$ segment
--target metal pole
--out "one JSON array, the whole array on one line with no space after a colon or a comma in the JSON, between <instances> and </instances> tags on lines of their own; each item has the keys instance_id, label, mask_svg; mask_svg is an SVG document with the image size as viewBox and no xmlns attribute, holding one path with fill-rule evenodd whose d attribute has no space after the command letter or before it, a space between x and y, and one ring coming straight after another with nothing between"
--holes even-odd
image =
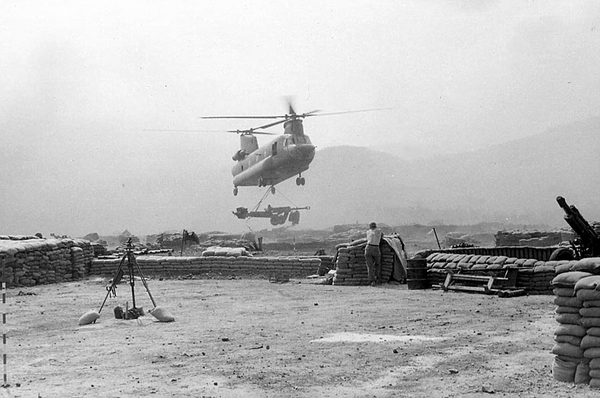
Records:
<instances>
[{"instance_id":1,"label":"metal pole","mask_svg":"<svg viewBox=\"0 0 600 398\"><path fill-rule=\"evenodd\" d=\"M184 255L183 254L184 244L185 240L186 230L184 229L182 233L182 237L181 248L180 256Z\"/></svg>"},{"instance_id":2,"label":"metal pole","mask_svg":"<svg viewBox=\"0 0 600 398\"><path fill-rule=\"evenodd\" d=\"M440 243L438 237L437 233L435 228L432 228L436 239L437 244L439 249L441 249Z\"/></svg>"},{"instance_id":3,"label":"metal pole","mask_svg":"<svg viewBox=\"0 0 600 398\"><path fill-rule=\"evenodd\" d=\"M7 351L6 344L7 340L6 331L6 283L2 281L2 294L3 312L2 316L3 328L3 383L2 387L9 387L7 373ZM4 279L4 272L3 277Z\"/></svg>"}]
</instances>

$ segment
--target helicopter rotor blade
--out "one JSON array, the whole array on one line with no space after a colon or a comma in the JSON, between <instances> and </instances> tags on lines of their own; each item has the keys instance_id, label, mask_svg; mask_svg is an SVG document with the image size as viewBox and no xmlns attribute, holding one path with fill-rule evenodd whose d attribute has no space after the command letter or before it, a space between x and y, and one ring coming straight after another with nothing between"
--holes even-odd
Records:
<instances>
[{"instance_id":1,"label":"helicopter rotor blade","mask_svg":"<svg viewBox=\"0 0 600 398\"><path fill-rule=\"evenodd\" d=\"M199 118L204 119L279 119L284 118L287 116L285 115L280 116L272 115L267 115L263 116L255 115L251 115L249 116L202 116Z\"/></svg>"},{"instance_id":2,"label":"helicopter rotor blade","mask_svg":"<svg viewBox=\"0 0 600 398\"><path fill-rule=\"evenodd\" d=\"M313 116L324 116L335 115L348 114L355 113L372 112L377 111L388 110L397 109L395 108L373 108L375 109L354 110L350 111L332 112L314 114L314 111L304 115L306 115L306 117Z\"/></svg>"},{"instance_id":3,"label":"helicopter rotor blade","mask_svg":"<svg viewBox=\"0 0 600 398\"><path fill-rule=\"evenodd\" d=\"M225 131L229 133L244 134L248 134L267 135L278 135L275 133L259 131L255 131L254 129L250 129L246 130L231 130Z\"/></svg>"},{"instance_id":4,"label":"helicopter rotor blade","mask_svg":"<svg viewBox=\"0 0 600 398\"><path fill-rule=\"evenodd\" d=\"M265 125L254 128L252 129L263 129L267 128L283 123L287 121L286 119L282 120L279 120L275 122L270 123Z\"/></svg>"},{"instance_id":5,"label":"helicopter rotor blade","mask_svg":"<svg viewBox=\"0 0 600 398\"><path fill-rule=\"evenodd\" d=\"M209 130L187 129L144 129L141 131L154 132L185 132L206 133L219 133L228 132L225 130Z\"/></svg>"}]
</instances>

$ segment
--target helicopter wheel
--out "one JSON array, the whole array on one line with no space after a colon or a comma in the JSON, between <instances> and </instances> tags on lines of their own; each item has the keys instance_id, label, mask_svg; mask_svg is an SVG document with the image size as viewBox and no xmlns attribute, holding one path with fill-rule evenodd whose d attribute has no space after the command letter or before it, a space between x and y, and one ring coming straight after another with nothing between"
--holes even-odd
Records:
<instances>
[{"instance_id":1,"label":"helicopter wheel","mask_svg":"<svg viewBox=\"0 0 600 398\"><path fill-rule=\"evenodd\" d=\"M265 182L263 178L264 177L260 177L259 179L258 186L261 187L266 186Z\"/></svg>"},{"instance_id":2,"label":"helicopter wheel","mask_svg":"<svg viewBox=\"0 0 600 398\"><path fill-rule=\"evenodd\" d=\"M270 190L272 195L274 195L276 193L276 189L275 186L271 186Z\"/></svg>"},{"instance_id":3,"label":"helicopter wheel","mask_svg":"<svg viewBox=\"0 0 600 398\"><path fill-rule=\"evenodd\" d=\"M304 186L305 184L305 178L303 177L301 178L300 179L300 185Z\"/></svg>"},{"instance_id":4,"label":"helicopter wheel","mask_svg":"<svg viewBox=\"0 0 600 398\"><path fill-rule=\"evenodd\" d=\"M238 192L238 187L234 187L233 191L233 195L236 196L237 196Z\"/></svg>"}]
</instances>

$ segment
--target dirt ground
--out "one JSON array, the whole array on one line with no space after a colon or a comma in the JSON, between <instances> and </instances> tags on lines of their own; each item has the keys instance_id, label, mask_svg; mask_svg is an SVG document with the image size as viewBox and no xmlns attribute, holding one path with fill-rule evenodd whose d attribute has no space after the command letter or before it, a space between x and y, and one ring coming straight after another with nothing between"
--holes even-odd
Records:
<instances>
[{"instance_id":1,"label":"dirt ground","mask_svg":"<svg viewBox=\"0 0 600 398\"><path fill-rule=\"evenodd\" d=\"M78 327L78 318L89 309L99 309L106 295L107 278L93 277L83 281L7 290L6 316L9 388L0 388L0 396L15 397L409 397L478 397L482 396L559 397L597 397L600 391L555 381L552 376L553 332L557 325L551 295L509 298L432 290L408 290L406 285L385 285L373 287L342 287L316 284L320 279L294 279L287 283L274 283L255 277L173 280L150 278L147 285L158 305L167 308L177 319L172 323L160 323L149 315L136 320L116 320L112 311L116 305L132 304L129 285L119 285L117 298L109 298L97 323ZM136 304L149 310L152 304L142 284L136 283Z\"/></svg>"}]
</instances>

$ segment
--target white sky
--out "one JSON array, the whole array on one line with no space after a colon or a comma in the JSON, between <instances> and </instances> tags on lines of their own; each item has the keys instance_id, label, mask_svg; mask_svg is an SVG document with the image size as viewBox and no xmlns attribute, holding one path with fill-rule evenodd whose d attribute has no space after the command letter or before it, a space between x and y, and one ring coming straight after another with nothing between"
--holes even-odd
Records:
<instances>
[{"instance_id":1,"label":"white sky","mask_svg":"<svg viewBox=\"0 0 600 398\"><path fill-rule=\"evenodd\" d=\"M234 135L147 132L143 129L232 129L253 127L255 123L243 121L208 121L197 118L202 115L286 113L283 96L293 95L298 113L318 109L329 112L394 106L392 111L306 119L305 128L318 147L399 142L437 152L455 152L474 149L544 131L548 128L600 114L600 3L596 1L413 1L221 1L217 2L103 1L4 1L0 2L0 77L3 89L0 98L0 223L0 233L33 233L37 231L79 234L95 231L106 233L124 229L115 218L99 217L92 225L86 224L84 203L102 213L99 197L110 200L109 183L123 184L145 166L177 170L176 160L195 156L230 177L231 156L239 143ZM159 224L155 230L137 232L152 233L171 226Z\"/></svg>"}]
</instances>

